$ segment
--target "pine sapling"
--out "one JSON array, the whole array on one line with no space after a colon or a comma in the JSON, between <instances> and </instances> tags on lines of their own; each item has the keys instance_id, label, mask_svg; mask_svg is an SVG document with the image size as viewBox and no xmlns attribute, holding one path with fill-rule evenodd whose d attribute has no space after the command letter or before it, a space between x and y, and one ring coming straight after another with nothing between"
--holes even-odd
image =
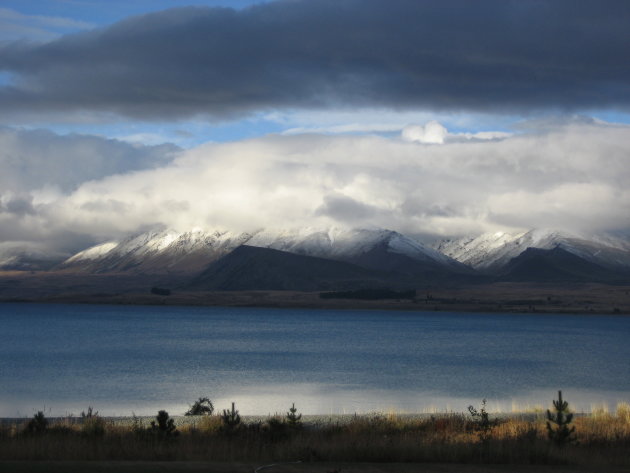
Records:
<instances>
[{"instance_id":1,"label":"pine sapling","mask_svg":"<svg viewBox=\"0 0 630 473\"><path fill-rule=\"evenodd\" d=\"M555 411L554 415L547 409L547 422L548 438L561 447L567 444L576 442L575 427L573 426L569 428L569 424L572 422L573 414L569 412L568 406L568 402L563 400L561 391L558 391L558 400L553 400L553 404Z\"/></svg>"},{"instance_id":2,"label":"pine sapling","mask_svg":"<svg viewBox=\"0 0 630 473\"><path fill-rule=\"evenodd\" d=\"M235 404L236 403L232 402L231 411L225 410L224 408L221 418L222 423L224 428L230 431L236 428L240 424L241 420L238 410L235 409Z\"/></svg>"},{"instance_id":3,"label":"pine sapling","mask_svg":"<svg viewBox=\"0 0 630 473\"><path fill-rule=\"evenodd\" d=\"M295 429L303 427L301 422L302 414L297 414L297 409L293 403L286 416L287 422L290 427Z\"/></svg>"}]
</instances>

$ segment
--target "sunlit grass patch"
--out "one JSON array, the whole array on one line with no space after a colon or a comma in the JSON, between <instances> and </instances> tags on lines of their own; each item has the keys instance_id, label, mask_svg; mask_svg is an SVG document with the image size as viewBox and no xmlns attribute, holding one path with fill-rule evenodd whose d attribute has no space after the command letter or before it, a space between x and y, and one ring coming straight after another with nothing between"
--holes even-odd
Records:
<instances>
[{"instance_id":1,"label":"sunlit grass patch","mask_svg":"<svg viewBox=\"0 0 630 473\"><path fill-rule=\"evenodd\" d=\"M363 415L330 417L326 422L305 423L303 427L291 429L283 414L244 421L238 429L225 430L220 415L186 417L177 419L178 436L161 436L150 432L148 419L134 418L116 422L98 417L87 419L69 417L52 421L44 432L30 433L26 429L29 419L0 427L0 460L45 460L49 461L118 460L247 461L266 462L299 460L306 461L389 462L446 462L525 464L630 465L630 405L621 402L613 413L601 409L574 419L578 444L560 447L549 441L544 417L537 415L507 414L489 412L491 425L481 436L479 419L466 413L411 414L393 411Z\"/></svg>"}]
</instances>

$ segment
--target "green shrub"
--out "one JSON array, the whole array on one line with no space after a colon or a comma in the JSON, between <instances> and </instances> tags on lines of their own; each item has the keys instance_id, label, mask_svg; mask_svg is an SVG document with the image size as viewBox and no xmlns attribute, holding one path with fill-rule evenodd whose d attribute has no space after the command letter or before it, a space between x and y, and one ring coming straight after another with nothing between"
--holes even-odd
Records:
<instances>
[{"instance_id":1,"label":"green shrub","mask_svg":"<svg viewBox=\"0 0 630 473\"><path fill-rule=\"evenodd\" d=\"M286 415L287 422L290 427L294 429L298 429L302 427L302 421L301 423L302 414L297 414L297 410L294 403L293 403Z\"/></svg>"},{"instance_id":2,"label":"green shrub","mask_svg":"<svg viewBox=\"0 0 630 473\"><path fill-rule=\"evenodd\" d=\"M132 412L132 420L131 431L136 435L143 435L145 432L145 430L142 423L142 420Z\"/></svg>"},{"instance_id":3,"label":"green shrub","mask_svg":"<svg viewBox=\"0 0 630 473\"><path fill-rule=\"evenodd\" d=\"M48 428L49 423L45 416L43 411L38 411L34 416L29 422L26 427L26 432L32 434L40 434L45 432Z\"/></svg>"},{"instance_id":4,"label":"green shrub","mask_svg":"<svg viewBox=\"0 0 630 473\"><path fill-rule=\"evenodd\" d=\"M497 424L497 420L490 420L489 415L486 409L487 400L483 398L480 410L479 411L471 405L468 408L470 414L475 422L474 425L474 429L483 443L487 443L491 436L492 430Z\"/></svg>"},{"instance_id":5,"label":"green shrub","mask_svg":"<svg viewBox=\"0 0 630 473\"><path fill-rule=\"evenodd\" d=\"M241 420L238 410L235 409L235 404L236 403L232 402L231 409L230 411L224 409L221 416L222 426L223 430L227 432L232 432L240 426Z\"/></svg>"},{"instance_id":6,"label":"green shrub","mask_svg":"<svg viewBox=\"0 0 630 473\"><path fill-rule=\"evenodd\" d=\"M573 419L573 414L569 412L568 403L563 400L561 391L558 391L558 400L553 400L555 412L553 415L550 410L547 410L547 429L549 439L557 445L561 447L566 444L576 442L575 427L568 428Z\"/></svg>"},{"instance_id":7,"label":"green shrub","mask_svg":"<svg viewBox=\"0 0 630 473\"><path fill-rule=\"evenodd\" d=\"M197 424L197 429L201 432L205 434L215 434L221 430L222 424L221 418L218 416L203 416Z\"/></svg>"},{"instance_id":8,"label":"green shrub","mask_svg":"<svg viewBox=\"0 0 630 473\"><path fill-rule=\"evenodd\" d=\"M174 423L174 419L170 418L168 412L164 410L160 410L156 417L156 421L151 421L151 425L149 428L150 431L165 437L173 437L178 435L179 433Z\"/></svg>"},{"instance_id":9,"label":"green shrub","mask_svg":"<svg viewBox=\"0 0 630 473\"><path fill-rule=\"evenodd\" d=\"M86 411L82 411L81 414L81 418L85 419L88 418L97 417L98 415L98 411L94 411L92 406L88 406L87 413Z\"/></svg>"},{"instance_id":10,"label":"green shrub","mask_svg":"<svg viewBox=\"0 0 630 473\"><path fill-rule=\"evenodd\" d=\"M277 417L270 417L267 421L263 427L263 431L271 442L281 441L287 438L289 434L289 427L287 423L282 419Z\"/></svg>"},{"instance_id":11,"label":"green shrub","mask_svg":"<svg viewBox=\"0 0 630 473\"><path fill-rule=\"evenodd\" d=\"M106 427L106 423L104 419L100 417L92 417L87 419L83 422L81 430L83 434L89 437L101 437L105 435Z\"/></svg>"},{"instance_id":12,"label":"green shrub","mask_svg":"<svg viewBox=\"0 0 630 473\"><path fill-rule=\"evenodd\" d=\"M212 403L209 398L205 397L201 397L196 401L195 401L188 411L184 414L185 416L208 415L212 415L214 411L214 407Z\"/></svg>"},{"instance_id":13,"label":"green shrub","mask_svg":"<svg viewBox=\"0 0 630 473\"><path fill-rule=\"evenodd\" d=\"M98 415L98 411L93 410L92 406L89 406L87 412L83 411L81 413L82 422L82 426L81 430L84 435L91 437L100 437L104 436L106 424L104 419Z\"/></svg>"}]
</instances>

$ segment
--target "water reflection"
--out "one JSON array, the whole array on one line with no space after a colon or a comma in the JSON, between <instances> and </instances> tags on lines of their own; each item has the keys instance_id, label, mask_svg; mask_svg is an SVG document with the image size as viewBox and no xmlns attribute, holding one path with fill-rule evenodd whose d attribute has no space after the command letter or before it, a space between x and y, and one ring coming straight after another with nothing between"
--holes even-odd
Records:
<instances>
[{"instance_id":1,"label":"water reflection","mask_svg":"<svg viewBox=\"0 0 630 473\"><path fill-rule=\"evenodd\" d=\"M234 400L243 414L283 413L293 401L306 414L346 413L396 410L409 412L462 410L486 397L494 408L509 412L513 405L546 406L560 388L573 405L587 411L593 403L630 401L629 343L630 318L606 316L572 316L296 310L87 306L0 304L0 322L4 337L0 349L0 416L28 415L45 405L58 415L81 412L89 403L107 415L154 414L158 408L183 413L188 403L201 396L209 396L220 410Z\"/></svg>"}]
</instances>

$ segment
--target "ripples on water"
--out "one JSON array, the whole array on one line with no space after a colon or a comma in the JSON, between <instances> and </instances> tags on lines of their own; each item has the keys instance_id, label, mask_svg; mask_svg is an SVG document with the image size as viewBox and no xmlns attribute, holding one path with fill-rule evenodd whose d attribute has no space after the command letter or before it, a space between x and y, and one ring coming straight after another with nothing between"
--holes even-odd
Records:
<instances>
[{"instance_id":1,"label":"ripples on water","mask_svg":"<svg viewBox=\"0 0 630 473\"><path fill-rule=\"evenodd\" d=\"M152 414L163 408L176 415L184 412L193 399L208 395L220 410L234 400L243 415L285 412L293 401L301 412L317 414L381 411L462 410L486 397L491 408L506 410L549 404L559 388L576 409L589 410L592 403L630 401L630 318L621 316L480 314L461 313L181 307L21 304L0 304L0 416L28 416L45 406L54 415L79 412L91 405L106 415Z\"/></svg>"}]
</instances>

